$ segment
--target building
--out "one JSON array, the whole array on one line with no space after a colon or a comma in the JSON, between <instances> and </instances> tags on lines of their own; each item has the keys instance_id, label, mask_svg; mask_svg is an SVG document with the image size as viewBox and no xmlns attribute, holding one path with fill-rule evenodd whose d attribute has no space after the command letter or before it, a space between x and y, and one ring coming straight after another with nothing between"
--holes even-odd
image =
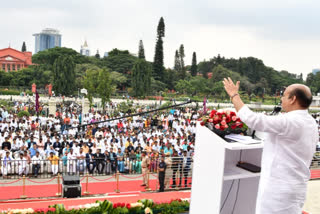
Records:
<instances>
[{"instance_id":1,"label":"building","mask_svg":"<svg viewBox=\"0 0 320 214\"><path fill-rule=\"evenodd\" d=\"M80 51L80 54L86 56L90 56L90 50L88 46L87 41L85 41L83 46L82 44Z\"/></svg>"},{"instance_id":2,"label":"building","mask_svg":"<svg viewBox=\"0 0 320 214\"><path fill-rule=\"evenodd\" d=\"M9 47L10 48L0 49L0 70L3 70L7 72L21 70L19 69L25 68L32 64L32 53L30 52L22 52Z\"/></svg>"},{"instance_id":3,"label":"building","mask_svg":"<svg viewBox=\"0 0 320 214\"><path fill-rule=\"evenodd\" d=\"M315 76L316 73L320 72L320 68L314 68L316 69L312 69L312 72Z\"/></svg>"},{"instance_id":4,"label":"building","mask_svg":"<svg viewBox=\"0 0 320 214\"><path fill-rule=\"evenodd\" d=\"M108 55L108 52L105 52L104 55L104 57L108 57L109 53Z\"/></svg>"},{"instance_id":5,"label":"building","mask_svg":"<svg viewBox=\"0 0 320 214\"><path fill-rule=\"evenodd\" d=\"M49 28L45 28L41 33L33 34L34 37L35 35L35 53L48 49L56 47L61 47L61 35L58 30L53 29Z\"/></svg>"}]
</instances>

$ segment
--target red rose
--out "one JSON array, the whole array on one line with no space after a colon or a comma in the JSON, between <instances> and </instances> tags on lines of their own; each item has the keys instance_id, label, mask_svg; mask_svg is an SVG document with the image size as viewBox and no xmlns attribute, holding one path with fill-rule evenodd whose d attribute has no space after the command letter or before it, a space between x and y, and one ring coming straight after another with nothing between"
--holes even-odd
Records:
<instances>
[{"instance_id":1,"label":"red rose","mask_svg":"<svg viewBox=\"0 0 320 214\"><path fill-rule=\"evenodd\" d=\"M209 116L211 117L209 118L213 118L213 117L216 113L218 111L215 110L213 110L211 111Z\"/></svg>"},{"instance_id":2,"label":"red rose","mask_svg":"<svg viewBox=\"0 0 320 214\"><path fill-rule=\"evenodd\" d=\"M117 203L113 204L113 208L115 209L119 206L116 204Z\"/></svg>"},{"instance_id":3,"label":"red rose","mask_svg":"<svg viewBox=\"0 0 320 214\"><path fill-rule=\"evenodd\" d=\"M126 208L129 210L131 207L132 206L128 203L127 205L126 203Z\"/></svg>"},{"instance_id":4,"label":"red rose","mask_svg":"<svg viewBox=\"0 0 320 214\"><path fill-rule=\"evenodd\" d=\"M229 116L226 117L226 121L227 123L231 122L231 117Z\"/></svg>"},{"instance_id":5,"label":"red rose","mask_svg":"<svg viewBox=\"0 0 320 214\"><path fill-rule=\"evenodd\" d=\"M211 119L207 120L211 123L213 122L213 119Z\"/></svg>"},{"instance_id":6,"label":"red rose","mask_svg":"<svg viewBox=\"0 0 320 214\"><path fill-rule=\"evenodd\" d=\"M236 113L232 111L230 113L230 117L235 116L236 116Z\"/></svg>"},{"instance_id":7,"label":"red rose","mask_svg":"<svg viewBox=\"0 0 320 214\"><path fill-rule=\"evenodd\" d=\"M237 125L235 123L231 125L231 129L236 129Z\"/></svg>"},{"instance_id":8,"label":"red rose","mask_svg":"<svg viewBox=\"0 0 320 214\"><path fill-rule=\"evenodd\" d=\"M220 130L223 131L224 131L225 127L224 129L224 126L220 126Z\"/></svg>"},{"instance_id":9,"label":"red rose","mask_svg":"<svg viewBox=\"0 0 320 214\"><path fill-rule=\"evenodd\" d=\"M54 208L49 208L49 211L54 212L57 210Z\"/></svg>"},{"instance_id":10,"label":"red rose","mask_svg":"<svg viewBox=\"0 0 320 214\"><path fill-rule=\"evenodd\" d=\"M205 124L203 121L199 124L202 126L206 125Z\"/></svg>"},{"instance_id":11,"label":"red rose","mask_svg":"<svg viewBox=\"0 0 320 214\"><path fill-rule=\"evenodd\" d=\"M121 203L121 207L125 207L125 203Z\"/></svg>"},{"instance_id":12,"label":"red rose","mask_svg":"<svg viewBox=\"0 0 320 214\"><path fill-rule=\"evenodd\" d=\"M240 128L244 127L243 126L243 123L241 123L237 126Z\"/></svg>"}]
</instances>

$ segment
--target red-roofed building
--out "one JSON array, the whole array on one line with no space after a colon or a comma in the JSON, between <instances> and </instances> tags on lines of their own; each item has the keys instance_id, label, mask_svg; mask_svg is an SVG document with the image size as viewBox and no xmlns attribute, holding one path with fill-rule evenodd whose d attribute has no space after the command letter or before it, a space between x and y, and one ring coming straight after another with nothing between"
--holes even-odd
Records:
<instances>
[{"instance_id":1,"label":"red-roofed building","mask_svg":"<svg viewBox=\"0 0 320 214\"><path fill-rule=\"evenodd\" d=\"M3 70L7 72L12 71L16 71L29 66L30 65L32 65L32 53L30 52L23 52L13 49L9 47L10 48L0 49L0 70Z\"/></svg>"}]
</instances>

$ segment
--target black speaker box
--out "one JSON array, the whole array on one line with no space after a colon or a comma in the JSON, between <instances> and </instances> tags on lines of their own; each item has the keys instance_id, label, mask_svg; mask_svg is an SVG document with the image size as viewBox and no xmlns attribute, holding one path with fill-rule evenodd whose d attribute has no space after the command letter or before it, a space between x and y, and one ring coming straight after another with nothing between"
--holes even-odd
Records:
<instances>
[{"instance_id":1,"label":"black speaker box","mask_svg":"<svg viewBox=\"0 0 320 214\"><path fill-rule=\"evenodd\" d=\"M81 197L81 185L79 184L75 185L62 185L62 197L67 198L74 198Z\"/></svg>"},{"instance_id":2,"label":"black speaker box","mask_svg":"<svg viewBox=\"0 0 320 214\"><path fill-rule=\"evenodd\" d=\"M64 175L63 178L63 184L66 185L76 185L80 184L80 177L76 175L74 176L73 174L72 176L68 175Z\"/></svg>"}]
</instances>

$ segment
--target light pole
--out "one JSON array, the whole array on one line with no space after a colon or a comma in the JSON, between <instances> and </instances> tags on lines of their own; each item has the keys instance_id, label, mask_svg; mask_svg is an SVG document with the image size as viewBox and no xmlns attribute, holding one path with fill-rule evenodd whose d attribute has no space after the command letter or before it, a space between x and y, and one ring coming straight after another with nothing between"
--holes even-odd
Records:
<instances>
[{"instance_id":1,"label":"light pole","mask_svg":"<svg viewBox=\"0 0 320 214\"><path fill-rule=\"evenodd\" d=\"M87 91L84 87L82 90L81 88L81 93L83 94L82 99L82 108L81 110L80 121L79 120L81 126L82 122L82 121L84 113L84 95L87 95Z\"/></svg>"}]
</instances>

